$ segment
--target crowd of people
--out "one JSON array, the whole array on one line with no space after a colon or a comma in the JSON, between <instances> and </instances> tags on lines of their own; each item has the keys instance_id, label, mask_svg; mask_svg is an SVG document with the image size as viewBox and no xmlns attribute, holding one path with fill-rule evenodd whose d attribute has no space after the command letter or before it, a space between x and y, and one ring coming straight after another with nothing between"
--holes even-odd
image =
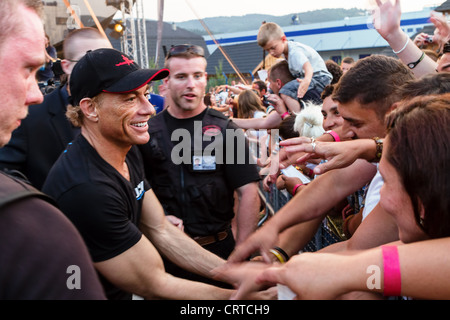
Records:
<instances>
[{"instance_id":1,"label":"crowd of people","mask_svg":"<svg viewBox=\"0 0 450 320\"><path fill-rule=\"evenodd\" d=\"M0 2L0 60L7 68L0 79L4 104L0 129L0 228L3 241L0 245L0 299L200 299L284 299L287 291L297 299L437 299L450 298L447 272L450 229L449 174L450 152L446 142L450 139L450 26L442 16L432 15L431 20L437 28L434 35L419 34L413 42L400 28L400 1L378 3L373 24L398 57L375 55L356 61L347 56L340 65L323 59L312 47L288 40L277 23L264 23L259 30L257 43L278 60L268 71L266 81L258 79L249 85L235 84L214 87L207 93L206 55L200 46L184 44L170 48L163 69L142 69L132 58L113 48L97 29L84 28L71 32L64 40L61 65L68 81L44 97L36 81L40 69L49 61L48 44L42 23L42 2L37 0L5 0ZM345 239L313 253L301 252L328 215L342 216ZM271 186L288 191L293 197L261 226L259 222L264 206L258 187L270 190ZM160 80L160 111L152 105L157 96L150 97L150 83ZM439 53L437 60L428 50Z\"/></svg>"}]
</instances>

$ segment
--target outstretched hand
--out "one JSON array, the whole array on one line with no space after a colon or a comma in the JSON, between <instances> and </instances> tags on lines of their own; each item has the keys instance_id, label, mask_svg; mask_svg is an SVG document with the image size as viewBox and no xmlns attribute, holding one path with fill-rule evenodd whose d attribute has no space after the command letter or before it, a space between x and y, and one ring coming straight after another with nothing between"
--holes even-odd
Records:
<instances>
[{"instance_id":1,"label":"outstretched hand","mask_svg":"<svg viewBox=\"0 0 450 320\"><path fill-rule=\"evenodd\" d=\"M255 278L256 284L271 283L278 283L289 287L296 295L295 299L334 299L342 294L347 292L347 288L339 283L340 278L336 274L335 268L340 265L341 256L332 254L318 253L303 253L292 257L286 264L271 267L264 270Z\"/></svg>"},{"instance_id":2,"label":"outstretched hand","mask_svg":"<svg viewBox=\"0 0 450 320\"><path fill-rule=\"evenodd\" d=\"M384 3L380 0L376 0L377 7L373 10L372 15L373 21L373 25L377 31L385 40L389 42L390 36L400 30L401 30L400 25L402 11L401 10L400 0L395 0L394 4L390 1L385 1Z\"/></svg>"},{"instance_id":3,"label":"outstretched hand","mask_svg":"<svg viewBox=\"0 0 450 320\"><path fill-rule=\"evenodd\" d=\"M301 152L306 153L297 159L296 163L303 163L315 158L321 158L328 161L315 166L314 170L314 174L322 174L333 169L343 168L349 166L362 156L362 154L365 150L363 144L368 143L364 140L355 140L339 142L333 142L315 141L315 147L313 148L310 138L301 137L303 138L297 138L284 141L283 144L284 148L287 153L297 153Z\"/></svg>"},{"instance_id":4,"label":"outstretched hand","mask_svg":"<svg viewBox=\"0 0 450 320\"><path fill-rule=\"evenodd\" d=\"M450 40L450 26L448 22L447 21L446 17L441 14L437 14L436 12L432 12L430 19L431 22L435 25L436 29L433 38L433 42L434 42L438 43L440 47L441 47Z\"/></svg>"},{"instance_id":5,"label":"outstretched hand","mask_svg":"<svg viewBox=\"0 0 450 320\"><path fill-rule=\"evenodd\" d=\"M256 278L265 270L271 266L271 264L260 262L244 262L246 263L226 264L213 270L213 273L216 279L230 283L237 289L232 295L230 299L235 300L252 299L256 297L259 298L259 297L271 299L276 298L276 289L271 291L265 291L269 288L274 286L274 283L262 282L256 282Z\"/></svg>"},{"instance_id":6,"label":"outstretched hand","mask_svg":"<svg viewBox=\"0 0 450 320\"><path fill-rule=\"evenodd\" d=\"M242 262L246 260L253 254L257 252L261 255L266 263L271 263L272 261L270 258L270 249L274 247L278 240L279 232L276 228L273 223L266 223L256 231L247 238L244 242L237 246L228 259L227 263L237 263Z\"/></svg>"}]
</instances>

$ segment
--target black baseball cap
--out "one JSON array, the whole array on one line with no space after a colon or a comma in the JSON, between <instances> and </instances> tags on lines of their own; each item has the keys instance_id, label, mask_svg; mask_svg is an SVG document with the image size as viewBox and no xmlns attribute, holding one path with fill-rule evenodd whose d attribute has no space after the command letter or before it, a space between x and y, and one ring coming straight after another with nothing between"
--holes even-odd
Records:
<instances>
[{"instance_id":1,"label":"black baseball cap","mask_svg":"<svg viewBox=\"0 0 450 320\"><path fill-rule=\"evenodd\" d=\"M112 93L126 93L135 91L152 81L163 79L169 75L169 69L156 70L152 69L143 69L129 57L123 53L117 50L109 48L103 48L92 51L89 51L77 62L72 71L69 82L71 95L70 99L70 103L75 106L79 105L80 101L85 98L92 98L103 92Z\"/></svg>"}]
</instances>

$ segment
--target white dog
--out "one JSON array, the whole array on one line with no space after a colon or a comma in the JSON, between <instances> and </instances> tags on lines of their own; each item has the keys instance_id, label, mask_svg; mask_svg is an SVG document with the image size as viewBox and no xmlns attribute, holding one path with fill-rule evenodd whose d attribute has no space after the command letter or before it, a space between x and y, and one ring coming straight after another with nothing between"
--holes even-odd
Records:
<instances>
[{"instance_id":1,"label":"white dog","mask_svg":"<svg viewBox=\"0 0 450 320\"><path fill-rule=\"evenodd\" d=\"M313 103L315 102L308 101L305 105L305 108L298 113L295 120L294 126L294 130L298 132L300 136L303 136L312 138L316 138L324 134L323 123L322 105Z\"/></svg>"}]
</instances>

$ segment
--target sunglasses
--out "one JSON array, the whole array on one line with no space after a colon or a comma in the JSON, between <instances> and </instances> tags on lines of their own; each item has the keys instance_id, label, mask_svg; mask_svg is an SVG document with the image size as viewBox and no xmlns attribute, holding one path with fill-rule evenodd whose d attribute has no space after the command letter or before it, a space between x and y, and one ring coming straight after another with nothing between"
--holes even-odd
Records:
<instances>
[{"instance_id":1,"label":"sunglasses","mask_svg":"<svg viewBox=\"0 0 450 320\"><path fill-rule=\"evenodd\" d=\"M169 52L166 59L168 59L174 56L180 55L188 53L202 57L204 57L204 50L202 47L195 45L178 45L173 47L169 50Z\"/></svg>"}]
</instances>

